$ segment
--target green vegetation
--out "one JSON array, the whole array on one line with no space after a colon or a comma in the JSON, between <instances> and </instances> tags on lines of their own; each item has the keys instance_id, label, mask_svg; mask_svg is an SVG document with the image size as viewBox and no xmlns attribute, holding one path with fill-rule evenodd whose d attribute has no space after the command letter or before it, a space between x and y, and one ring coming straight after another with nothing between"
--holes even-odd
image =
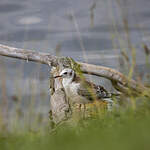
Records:
<instances>
[{"instance_id":1,"label":"green vegetation","mask_svg":"<svg viewBox=\"0 0 150 150\"><path fill-rule=\"evenodd\" d=\"M36 132L31 130L20 130L13 132L8 133L4 132L0 134L0 149L4 150L8 149L9 150L27 150L25 149L31 150L51 149L53 150L58 149L65 150L76 149L80 150L87 149L112 149L117 150L121 149L127 150L125 149L131 150L135 149L137 150L144 149L148 149L150 146L150 141L149 143L150 137L150 106L149 99L145 99L140 105L133 109L133 107L129 107L125 109L123 108L116 109L111 112L102 111L93 116L89 118L83 119L83 118L76 124L70 124L65 122L57 127L56 129L52 131L47 128L43 130L37 130Z\"/></svg>"}]
</instances>

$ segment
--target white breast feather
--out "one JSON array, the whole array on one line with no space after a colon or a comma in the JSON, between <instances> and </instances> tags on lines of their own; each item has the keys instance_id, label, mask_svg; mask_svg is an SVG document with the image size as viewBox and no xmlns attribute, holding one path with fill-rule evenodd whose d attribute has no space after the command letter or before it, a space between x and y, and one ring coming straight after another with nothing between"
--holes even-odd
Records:
<instances>
[{"instance_id":1,"label":"white breast feather","mask_svg":"<svg viewBox=\"0 0 150 150\"><path fill-rule=\"evenodd\" d=\"M78 83L72 82L72 83L64 87L67 95L72 102L84 104L82 103L88 103L89 102L85 97L78 95L78 90L80 86L80 83Z\"/></svg>"}]
</instances>

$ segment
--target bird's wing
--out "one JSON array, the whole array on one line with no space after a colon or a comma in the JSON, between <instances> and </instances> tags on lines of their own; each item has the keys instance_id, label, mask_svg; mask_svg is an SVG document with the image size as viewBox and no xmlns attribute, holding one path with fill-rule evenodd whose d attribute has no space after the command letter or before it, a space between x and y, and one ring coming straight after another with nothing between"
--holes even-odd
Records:
<instances>
[{"instance_id":1,"label":"bird's wing","mask_svg":"<svg viewBox=\"0 0 150 150\"><path fill-rule=\"evenodd\" d=\"M92 101L96 99L99 100L101 100L105 98L110 98L111 96L112 95L105 90L107 89L103 89L105 88L99 85L100 86L98 86L92 83L87 81L83 81L81 85L78 89L78 91L77 91L79 95L85 97L89 100Z\"/></svg>"},{"instance_id":2,"label":"bird's wing","mask_svg":"<svg viewBox=\"0 0 150 150\"><path fill-rule=\"evenodd\" d=\"M88 87L81 86L77 89L77 93L81 96L82 96L91 101L93 101L95 96L92 91L94 90L92 89L91 89Z\"/></svg>"}]
</instances>

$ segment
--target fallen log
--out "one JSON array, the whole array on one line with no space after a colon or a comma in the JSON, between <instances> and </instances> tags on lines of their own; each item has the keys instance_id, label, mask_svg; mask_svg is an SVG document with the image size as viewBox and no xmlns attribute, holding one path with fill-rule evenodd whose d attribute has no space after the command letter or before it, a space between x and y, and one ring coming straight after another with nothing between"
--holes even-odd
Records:
<instances>
[{"instance_id":1,"label":"fallen log","mask_svg":"<svg viewBox=\"0 0 150 150\"><path fill-rule=\"evenodd\" d=\"M90 64L78 62L76 63L80 64L81 70L84 73L89 73L89 74L98 76L106 78L112 81L113 85L115 83L116 85L114 86L120 89L124 87L128 87L139 92L144 88L144 86L138 83L133 80L130 80L121 73L114 69L102 66L92 65L94 64ZM55 67L59 65L58 62L64 57L57 57L49 53L45 53L29 50L22 49L18 48L11 47L4 45L0 44L0 55L14 58L21 59L28 61L32 61L43 64L46 64L50 66L54 66Z\"/></svg>"}]
</instances>

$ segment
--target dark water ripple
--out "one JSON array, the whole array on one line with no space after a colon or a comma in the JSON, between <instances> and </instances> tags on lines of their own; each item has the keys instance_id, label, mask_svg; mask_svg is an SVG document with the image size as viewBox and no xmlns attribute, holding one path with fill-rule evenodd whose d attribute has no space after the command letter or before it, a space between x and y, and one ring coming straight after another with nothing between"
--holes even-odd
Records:
<instances>
[{"instance_id":1,"label":"dark water ripple","mask_svg":"<svg viewBox=\"0 0 150 150\"><path fill-rule=\"evenodd\" d=\"M21 4L17 3L18 4L11 3L7 3L9 4L0 4L0 13L5 13L3 14L7 13L19 11L23 11L25 8L25 6Z\"/></svg>"}]
</instances>

